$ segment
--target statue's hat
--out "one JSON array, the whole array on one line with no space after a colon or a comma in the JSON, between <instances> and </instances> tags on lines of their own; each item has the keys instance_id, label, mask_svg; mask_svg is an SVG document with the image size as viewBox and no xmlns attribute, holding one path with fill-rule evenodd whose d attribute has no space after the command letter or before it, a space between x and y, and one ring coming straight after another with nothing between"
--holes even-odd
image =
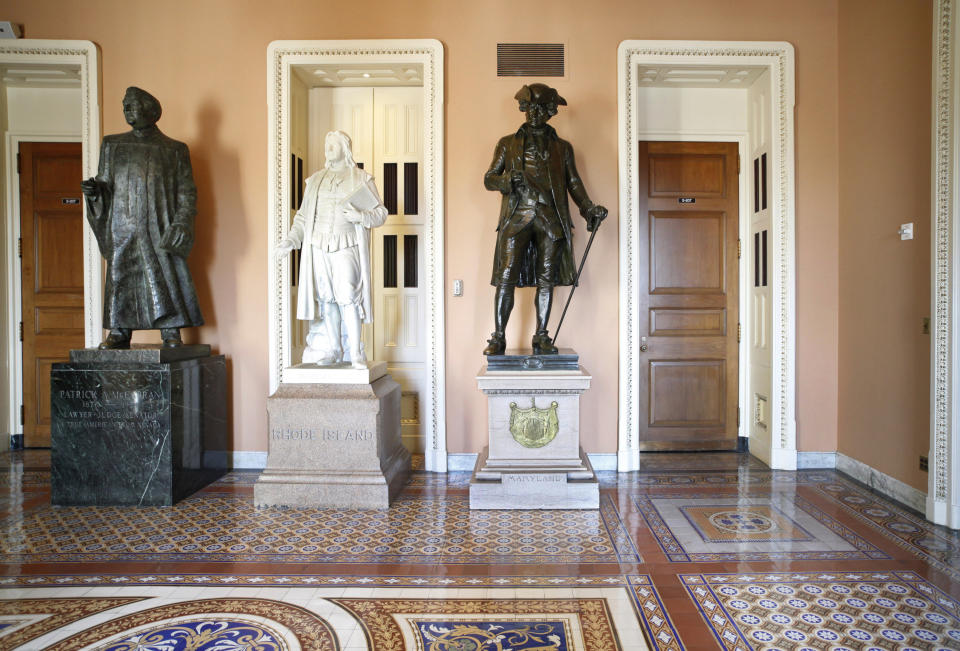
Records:
<instances>
[{"instance_id":1,"label":"statue's hat","mask_svg":"<svg viewBox=\"0 0 960 651\"><path fill-rule=\"evenodd\" d=\"M522 87L515 96L521 106L521 110L525 110L527 105L531 103L549 105L553 105L555 114L555 107L561 105L566 106L567 102L555 89L545 84L539 83L533 83Z\"/></svg>"}]
</instances>

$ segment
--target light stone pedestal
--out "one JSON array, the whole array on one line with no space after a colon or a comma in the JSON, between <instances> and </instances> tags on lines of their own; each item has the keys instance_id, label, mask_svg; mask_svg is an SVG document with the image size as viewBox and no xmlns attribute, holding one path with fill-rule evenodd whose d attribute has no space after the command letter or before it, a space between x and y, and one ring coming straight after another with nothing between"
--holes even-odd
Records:
<instances>
[{"instance_id":1,"label":"light stone pedestal","mask_svg":"<svg viewBox=\"0 0 960 651\"><path fill-rule=\"evenodd\" d=\"M593 509L599 507L599 483L579 440L579 397L590 385L591 377L584 369L555 371L493 371L484 366L477 377L478 387L487 395L489 442L478 457L470 484L470 509Z\"/></svg>"},{"instance_id":2,"label":"light stone pedestal","mask_svg":"<svg viewBox=\"0 0 960 651\"><path fill-rule=\"evenodd\" d=\"M256 506L329 507L386 509L402 488L410 472L411 456L401 442L400 419L400 385L387 374L367 383L282 383L276 393L268 399L269 454L266 468L254 485L254 502Z\"/></svg>"}]
</instances>

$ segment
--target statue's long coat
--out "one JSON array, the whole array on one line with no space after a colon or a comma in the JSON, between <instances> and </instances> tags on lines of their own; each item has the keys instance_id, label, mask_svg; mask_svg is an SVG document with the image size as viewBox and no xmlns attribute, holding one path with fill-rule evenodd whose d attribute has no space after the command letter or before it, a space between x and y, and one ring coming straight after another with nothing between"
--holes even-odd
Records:
<instances>
[{"instance_id":1,"label":"statue's long coat","mask_svg":"<svg viewBox=\"0 0 960 651\"><path fill-rule=\"evenodd\" d=\"M573 148L570 143L558 137L554 129L546 124L547 166L553 202L564 230L565 245L561 249L560 258L556 265L556 285L573 285L576 273L572 244L572 226L567 197L569 191L582 214L593 207L576 169ZM511 192L511 178L513 171L523 171L526 128L521 127L517 132L500 139L497 144L492 162L484 177L485 187L489 190L498 190L503 193L498 228L498 239L495 251L491 284L497 285L501 276L504 239L516 234L514 215L519 201L518 193ZM524 253L518 286L536 286L536 250L533 240Z\"/></svg>"},{"instance_id":2,"label":"statue's long coat","mask_svg":"<svg viewBox=\"0 0 960 651\"><path fill-rule=\"evenodd\" d=\"M105 328L147 329L198 326L204 324L186 259L193 242L194 217L196 212L196 189L187 145L166 136L154 126L143 130L142 136L132 132L106 136L101 146L99 168L96 180L100 188L99 198L87 198L88 220L96 236L100 250L107 262L103 323ZM181 225L188 236L187 241L174 252L164 238L173 223Z\"/></svg>"},{"instance_id":3,"label":"statue's long coat","mask_svg":"<svg viewBox=\"0 0 960 651\"><path fill-rule=\"evenodd\" d=\"M323 168L306 179L303 201L296 215L288 237L301 249L297 304L297 319L310 321L318 318L313 259L313 231L316 219L318 193L327 169ZM372 323L372 292L369 229L382 225L387 217L387 210L381 205L376 209L362 213L362 220L354 224L358 250L360 271L361 318L364 323ZM350 194L363 184L367 184L372 194L379 196L372 176L356 166L350 168L349 186L344 190Z\"/></svg>"}]
</instances>

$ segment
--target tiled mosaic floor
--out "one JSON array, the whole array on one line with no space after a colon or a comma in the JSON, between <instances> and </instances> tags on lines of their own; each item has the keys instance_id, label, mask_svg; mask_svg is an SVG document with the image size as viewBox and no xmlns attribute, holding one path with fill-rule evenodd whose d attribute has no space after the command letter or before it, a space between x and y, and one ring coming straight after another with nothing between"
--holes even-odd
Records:
<instances>
[{"instance_id":1,"label":"tiled mosaic floor","mask_svg":"<svg viewBox=\"0 0 960 651\"><path fill-rule=\"evenodd\" d=\"M253 472L236 472L172 508L52 507L49 503L49 456L42 452L0 455L0 649L231 649L253 644L265 649L565 650L680 649L960 649L960 535L937 527L833 471L770 472L752 458L736 454L649 455L643 473L602 473L600 511L469 511L466 473L416 473L390 511L252 508Z\"/></svg>"}]
</instances>

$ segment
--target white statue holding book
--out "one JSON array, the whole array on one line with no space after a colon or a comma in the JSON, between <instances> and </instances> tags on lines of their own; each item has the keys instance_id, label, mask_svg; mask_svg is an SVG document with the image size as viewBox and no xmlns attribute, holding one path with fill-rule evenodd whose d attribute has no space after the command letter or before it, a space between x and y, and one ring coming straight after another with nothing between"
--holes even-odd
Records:
<instances>
[{"instance_id":1,"label":"white statue holding book","mask_svg":"<svg viewBox=\"0 0 960 651\"><path fill-rule=\"evenodd\" d=\"M325 166L307 179L303 201L286 238L277 245L276 252L281 258L295 248L301 248L297 318L310 321L302 362L330 366L347 360L356 368L365 368L367 360L362 340L361 323L372 321L369 229L382 225L387 217L387 210L381 200L372 177L357 166L353 159L351 138L345 133L336 129L325 136ZM348 351L341 344L341 327L346 334Z\"/></svg>"}]
</instances>

